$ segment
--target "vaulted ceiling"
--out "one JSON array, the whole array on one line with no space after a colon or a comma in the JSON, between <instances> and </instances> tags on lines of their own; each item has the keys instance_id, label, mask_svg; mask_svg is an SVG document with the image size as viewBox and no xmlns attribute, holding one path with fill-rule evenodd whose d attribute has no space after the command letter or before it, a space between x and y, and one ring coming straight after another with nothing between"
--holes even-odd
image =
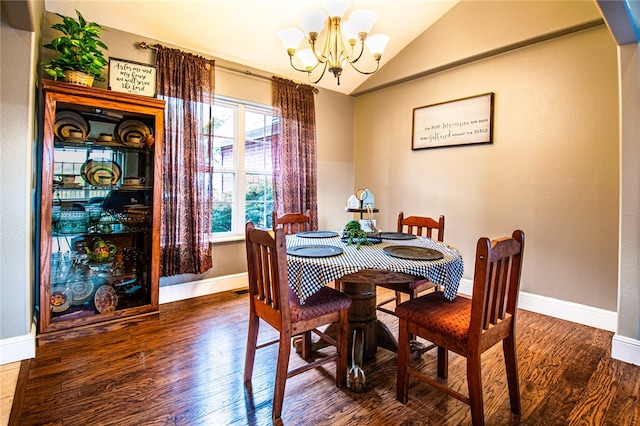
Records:
<instances>
[{"instance_id":1,"label":"vaulted ceiling","mask_svg":"<svg viewBox=\"0 0 640 426\"><path fill-rule=\"evenodd\" d=\"M45 0L45 10L68 16L75 16L75 10L79 10L87 20L93 21L105 26L136 34L217 58L254 68L298 81L306 81L306 74L293 70L289 63L289 58L277 35L278 30L288 27L297 27L302 14L311 9L319 9L323 6L320 0L83 0ZM459 0L440 1L432 0L353 0L347 13L360 8L370 9L378 13L378 20L371 32L387 34L391 39L382 57L381 67L455 5ZM346 66L338 87L336 79L327 72L317 86L347 94L351 93L369 77Z\"/></svg>"}]
</instances>

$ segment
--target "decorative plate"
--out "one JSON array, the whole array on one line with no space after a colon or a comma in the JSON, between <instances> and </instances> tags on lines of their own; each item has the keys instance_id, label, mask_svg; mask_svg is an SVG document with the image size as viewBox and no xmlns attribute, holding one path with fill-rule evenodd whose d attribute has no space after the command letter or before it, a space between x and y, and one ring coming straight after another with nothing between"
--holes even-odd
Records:
<instances>
[{"instance_id":1,"label":"decorative plate","mask_svg":"<svg viewBox=\"0 0 640 426\"><path fill-rule=\"evenodd\" d=\"M343 253L342 248L334 246L326 245L302 245L287 248L287 254L290 255L302 257L311 257L316 258L337 256Z\"/></svg>"},{"instance_id":2,"label":"decorative plate","mask_svg":"<svg viewBox=\"0 0 640 426\"><path fill-rule=\"evenodd\" d=\"M50 299L51 311L56 313L65 311L70 307L73 300L73 294L70 288L65 286L55 286L51 288Z\"/></svg>"},{"instance_id":3,"label":"decorative plate","mask_svg":"<svg viewBox=\"0 0 640 426\"><path fill-rule=\"evenodd\" d=\"M296 233L296 236L304 238L329 238L338 236L339 234L338 232L330 231L302 231L304 232L300 232Z\"/></svg>"},{"instance_id":4,"label":"decorative plate","mask_svg":"<svg viewBox=\"0 0 640 426\"><path fill-rule=\"evenodd\" d=\"M114 288L108 285L101 285L96 291L94 298L95 306L99 313L104 314L114 312L117 306L118 298L116 292Z\"/></svg>"},{"instance_id":5,"label":"decorative plate","mask_svg":"<svg viewBox=\"0 0 640 426\"><path fill-rule=\"evenodd\" d=\"M73 305L79 305L91 300L94 293L94 283L90 280L85 281L78 281L71 284L70 286L73 293Z\"/></svg>"},{"instance_id":6,"label":"decorative plate","mask_svg":"<svg viewBox=\"0 0 640 426\"><path fill-rule=\"evenodd\" d=\"M411 246L389 246L382 249L388 255L398 258L412 260L436 260L441 259L445 256L440 252L436 250L423 247Z\"/></svg>"},{"instance_id":7,"label":"decorative plate","mask_svg":"<svg viewBox=\"0 0 640 426\"><path fill-rule=\"evenodd\" d=\"M132 119L124 119L117 124L114 130L114 133L120 141L124 142L128 142L130 137L139 137L143 142L147 135L152 135L152 132L149 126L142 122L138 120Z\"/></svg>"},{"instance_id":8,"label":"decorative plate","mask_svg":"<svg viewBox=\"0 0 640 426\"><path fill-rule=\"evenodd\" d=\"M393 240L408 240L415 239L418 237L415 235L410 233L396 232L383 232L381 233L381 237L382 239Z\"/></svg>"},{"instance_id":9,"label":"decorative plate","mask_svg":"<svg viewBox=\"0 0 640 426\"><path fill-rule=\"evenodd\" d=\"M86 140L90 132L90 125L81 115L73 111L64 110L56 112L56 121L54 125L54 134L60 139L66 141L82 141ZM73 138L70 134L71 131L77 131L83 134L80 138Z\"/></svg>"},{"instance_id":10,"label":"decorative plate","mask_svg":"<svg viewBox=\"0 0 640 426\"><path fill-rule=\"evenodd\" d=\"M117 183L121 175L121 168L116 162L103 159L96 159L92 160L89 160L82 165L80 171L82 176L85 181L94 186L101 187L111 186Z\"/></svg>"}]
</instances>

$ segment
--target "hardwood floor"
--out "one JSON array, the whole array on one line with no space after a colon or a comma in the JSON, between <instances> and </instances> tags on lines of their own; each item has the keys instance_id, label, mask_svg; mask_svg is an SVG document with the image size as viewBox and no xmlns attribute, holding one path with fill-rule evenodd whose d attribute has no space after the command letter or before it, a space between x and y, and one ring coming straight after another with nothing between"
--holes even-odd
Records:
<instances>
[{"instance_id":1,"label":"hardwood floor","mask_svg":"<svg viewBox=\"0 0 640 426\"><path fill-rule=\"evenodd\" d=\"M159 314L124 329L38 347L35 359L25 362L9 424L23 425L270 425L276 344L258 351L252 386L246 390L243 384L243 374L248 295L228 292L162 305ZM483 355L483 377L486 425L640 425L640 367L610 359L612 333L520 310L517 329L522 407L522 416L510 413L501 347L497 345ZM367 386L364 393L336 389L333 382L333 365L288 379L281 425L470 425L470 411L466 405L424 384L412 380L408 402L405 406L395 399L396 355L380 348L375 359L365 363ZM451 354L448 382L466 393L464 358ZM436 371L433 350L418 360L428 372ZM261 324L260 342L275 336L269 326ZM378 314L395 331L397 325L393 316ZM292 354L292 365L300 361L297 355ZM385 290L380 290L379 297L385 297Z\"/></svg>"}]
</instances>

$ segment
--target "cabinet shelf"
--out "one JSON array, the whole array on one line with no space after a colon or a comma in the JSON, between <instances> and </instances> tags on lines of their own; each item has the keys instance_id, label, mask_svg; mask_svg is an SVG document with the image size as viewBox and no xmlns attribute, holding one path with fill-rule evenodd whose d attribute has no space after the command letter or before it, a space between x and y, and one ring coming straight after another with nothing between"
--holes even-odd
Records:
<instances>
[{"instance_id":1,"label":"cabinet shelf","mask_svg":"<svg viewBox=\"0 0 640 426\"><path fill-rule=\"evenodd\" d=\"M85 149L95 149L123 151L145 152L149 152L153 150L153 146L147 147L146 145L134 146L115 141L107 143L105 142L100 142L96 140L76 141L68 141L55 139L54 143L54 147L58 148Z\"/></svg>"},{"instance_id":2,"label":"cabinet shelf","mask_svg":"<svg viewBox=\"0 0 640 426\"><path fill-rule=\"evenodd\" d=\"M44 117L38 155L42 158L38 187L41 200L39 257L39 290L35 306L38 317L37 339L40 344L117 328L142 316L157 313L160 269L160 252L159 241L162 164L161 158L164 109L164 100L45 80L42 84ZM96 141L101 133L113 134L128 127L130 122L140 122L147 134L153 137L153 145L127 146L117 138L110 142ZM126 227L120 223L127 217L117 217L116 213L126 215L129 207L136 204L143 205L147 219L138 227ZM68 140L63 126L79 127L84 140ZM130 176L144 178L145 185L123 188L123 179ZM59 185L61 175L77 176L78 185ZM112 180L111 186L98 184ZM77 123L68 117L80 117Z\"/></svg>"}]
</instances>

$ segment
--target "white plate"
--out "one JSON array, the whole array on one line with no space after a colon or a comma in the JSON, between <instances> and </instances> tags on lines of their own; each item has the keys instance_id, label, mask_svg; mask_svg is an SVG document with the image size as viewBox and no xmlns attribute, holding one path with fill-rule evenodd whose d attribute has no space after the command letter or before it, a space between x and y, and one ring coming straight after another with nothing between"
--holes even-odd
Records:
<instances>
[{"instance_id":1,"label":"white plate","mask_svg":"<svg viewBox=\"0 0 640 426\"><path fill-rule=\"evenodd\" d=\"M99 313L104 314L114 312L117 306L118 298L116 292L114 288L108 285L101 285L96 291L94 297L94 302L97 309Z\"/></svg>"},{"instance_id":2,"label":"white plate","mask_svg":"<svg viewBox=\"0 0 640 426\"><path fill-rule=\"evenodd\" d=\"M93 297L94 293L94 284L91 280L80 281L69 284L73 293L73 304L76 305L82 304L88 301Z\"/></svg>"}]
</instances>

